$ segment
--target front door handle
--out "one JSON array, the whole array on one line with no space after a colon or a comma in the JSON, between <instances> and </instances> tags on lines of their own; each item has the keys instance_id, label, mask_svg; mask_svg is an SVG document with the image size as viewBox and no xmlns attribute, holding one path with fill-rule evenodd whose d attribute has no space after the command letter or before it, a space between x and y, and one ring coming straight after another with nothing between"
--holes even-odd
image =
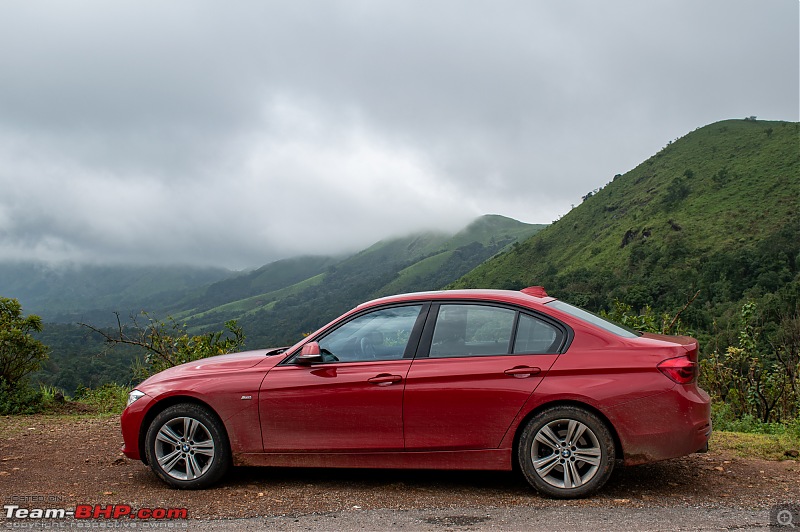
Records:
<instances>
[{"instance_id":1,"label":"front door handle","mask_svg":"<svg viewBox=\"0 0 800 532\"><path fill-rule=\"evenodd\" d=\"M368 382L380 386L388 386L392 384L397 383L402 381L402 377L400 375L384 374L380 374L367 380Z\"/></svg>"},{"instance_id":2,"label":"front door handle","mask_svg":"<svg viewBox=\"0 0 800 532\"><path fill-rule=\"evenodd\" d=\"M524 378L535 375L539 374L541 371L541 369L537 367L521 366L516 366L516 367L508 369L504 371L505 374L511 376L518 378Z\"/></svg>"}]
</instances>

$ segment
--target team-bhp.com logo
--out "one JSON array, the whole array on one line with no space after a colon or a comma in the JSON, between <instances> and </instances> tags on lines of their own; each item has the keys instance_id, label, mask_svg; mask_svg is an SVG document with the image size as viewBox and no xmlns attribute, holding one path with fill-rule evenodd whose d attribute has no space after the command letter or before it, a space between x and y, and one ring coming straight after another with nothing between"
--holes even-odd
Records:
<instances>
[{"instance_id":1,"label":"team-bhp.com logo","mask_svg":"<svg viewBox=\"0 0 800 532\"><path fill-rule=\"evenodd\" d=\"M77 505L74 510L59 508L25 508L12 504L3 505L5 519L62 519L66 518L83 519L114 519L165 520L188 519L188 510L184 508L141 508L135 509L129 505Z\"/></svg>"}]
</instances>

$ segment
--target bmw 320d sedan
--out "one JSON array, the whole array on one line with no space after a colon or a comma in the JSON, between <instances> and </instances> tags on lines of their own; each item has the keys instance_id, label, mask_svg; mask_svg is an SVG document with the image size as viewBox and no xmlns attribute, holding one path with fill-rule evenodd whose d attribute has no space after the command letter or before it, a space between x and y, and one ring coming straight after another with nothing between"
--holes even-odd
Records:
<instances>
[{"instance_id":1,"label":"bmw 320d sedan","mask_svg":"<svg viewBox=\"0 0 800 532\"><path fill-rule=\"evenodd\" d=\"M219 480L233 466L519 470L533 487L550 498L584 497L603 486L618 461L631 466L705 451L711 431L709 396L697 386L698 344L694 338L635 333L549 296L539 286L518 291L469 290L403 294L363 303L291 347L212 357L175 367L149 378L132 391L121 419L125 456L145 462L166 483L177 488L203 488Z\"/></svg>"}]
</instances>

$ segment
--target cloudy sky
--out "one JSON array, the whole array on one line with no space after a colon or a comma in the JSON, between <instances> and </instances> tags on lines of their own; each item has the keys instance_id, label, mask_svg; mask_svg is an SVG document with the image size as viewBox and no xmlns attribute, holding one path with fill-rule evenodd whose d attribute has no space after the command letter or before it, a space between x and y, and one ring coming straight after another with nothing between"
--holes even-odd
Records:
<instances>
[{"instance_id":1,"label":"cloudy sky","mask_svg":"<svg viewBox=\"0 0 800 532\"><path fill-rule=\"evenodd\" d=\"M0 5L0 259L116 263L187 263L242 268L301 253L328 253L359 249L383 237L426 228L456 229L480 214L497 213L534 223L549 223L566 213L584 195L637 165L675 138L714 121L755 115L762 119L798 121L800 5L797 0L491 0L79 1L4 0Z\"/></svg>"}]
</instances>

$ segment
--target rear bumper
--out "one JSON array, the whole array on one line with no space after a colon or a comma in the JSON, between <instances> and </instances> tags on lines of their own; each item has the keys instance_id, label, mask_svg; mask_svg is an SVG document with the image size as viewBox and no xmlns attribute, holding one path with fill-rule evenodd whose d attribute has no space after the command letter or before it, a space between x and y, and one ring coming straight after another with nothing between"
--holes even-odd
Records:
<instances>
[{"instance_id":1,"label":"rear bumper","mask_svg":"<svg viewBox=\"0 0 800 532\"><path fill-rule=\"evenodd\" d=\"M677 385L668 391L646 398L615 406L608 413L613 424L617 428L625 465L634 465L669 459L707 450L712 429L710 417L710 397L693 383L692 385Z\"/></svg>"}]
</instances>

